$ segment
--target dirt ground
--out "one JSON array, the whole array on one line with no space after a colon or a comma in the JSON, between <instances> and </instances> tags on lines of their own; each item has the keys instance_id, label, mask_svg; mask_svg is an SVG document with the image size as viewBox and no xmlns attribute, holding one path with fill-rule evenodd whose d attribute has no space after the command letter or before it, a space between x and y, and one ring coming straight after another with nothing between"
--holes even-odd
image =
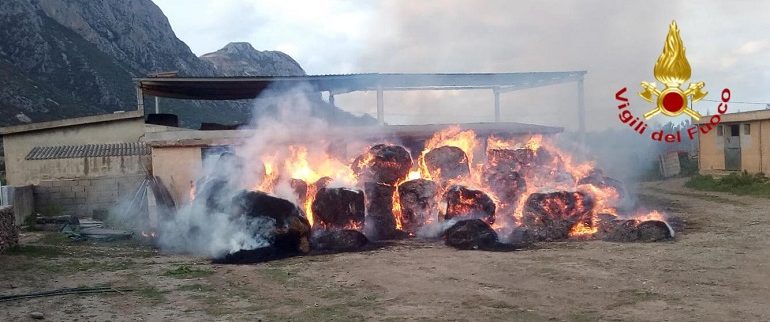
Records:
<instances>
[{"instance_id":1,"label":"dirt ground","mask_svg":"<svg viewBox=\"0 0 770 322\"><path fill-rule=\"evenodd\" d=\"M686 219L686 230L672 242L654 243L567 242L538 244L536 249L505 253L455 250L436 243L409 241L367 252L301 257L255 265L212 265L204 258L161 254L151 248L133 243L73 243L56 234L24 233L22 249L0 256L0 295L15 294L77 286L107 286L134 291L88 295L70 295L0 302L0 321L29 321L31 312L42 312L48 320L61 321L167 321L171 320L326 321L378 320L383 321L546 321L770 321L770 200L685 189L681 179L646 184L639 188L640 201Z\"/></svg>"}]
</instances>

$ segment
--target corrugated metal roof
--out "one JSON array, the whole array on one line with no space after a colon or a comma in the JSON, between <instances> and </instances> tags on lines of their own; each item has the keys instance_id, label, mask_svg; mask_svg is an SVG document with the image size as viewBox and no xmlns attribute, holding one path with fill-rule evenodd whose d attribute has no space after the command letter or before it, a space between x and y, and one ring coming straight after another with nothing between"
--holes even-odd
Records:
<instances>
[{"instance_id":1,"label":"corrugated metal roof","mask_svg":"<svg viewBox=\"0 0 770 322\"><path fill-rule=\"evenodd\" d=\"M571 71L566 72L487 73L439 73L435 74L383 73L328 75L282 76L214 77L189 77L145 78L135 79L144 94L153 96L186 99L221 100L252 99L261 95L263 91L269 88L281 90L305 85L316 91L327 91L339 94L356 91L383 90L426 90L449 89L497 89L507 91L546 86L582 80L587 71Z\"/></svg>"},{"instance_id":2,"label":"corrugated metal roof","mask_svg":"<svg viewBox=\"0 0 770 322\"><path fill-rule=\"evenodd\" d=\"M65 159L70 158L97 157L124 156L150 155L150 147L140 142L135 143L94 144L70 146L72 145L41 147L34 147L28 154L25 159L30 160Z\"/></svg>"}]
</instances>

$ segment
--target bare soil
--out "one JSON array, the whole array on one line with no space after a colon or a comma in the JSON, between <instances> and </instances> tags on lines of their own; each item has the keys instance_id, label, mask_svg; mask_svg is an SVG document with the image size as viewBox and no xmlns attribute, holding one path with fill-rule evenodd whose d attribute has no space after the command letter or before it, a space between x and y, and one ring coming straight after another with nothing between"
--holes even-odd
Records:
<instances>
[{"instance_id":1,"label":"bare soil","mask_svg":"<svg viewBox=\"0 0 770 322\"><path fill-rule=\"evenodd\" d=\"M73 243L53 233L23 233L23 247L14 253L0 255L0 296L69 287L106 285L134 290L119 293L61 296L0 302L0 321L29 321L31 311L43 312L47 320L82 321L258 320L269 321L344 321L367 320L390 321L416 320L425 321L548 321L770 321L770 199L697 191L685 188L681 179L643 184L639 189L640 202L686 219L686 231L671 242L655 243L566 242L538 244L534 249L514 252L457 251L438 243L408 241L368 252L302 257L255 265L213 265L205 258L162 254L138 243Z\"/></svg>"}]
</instances>

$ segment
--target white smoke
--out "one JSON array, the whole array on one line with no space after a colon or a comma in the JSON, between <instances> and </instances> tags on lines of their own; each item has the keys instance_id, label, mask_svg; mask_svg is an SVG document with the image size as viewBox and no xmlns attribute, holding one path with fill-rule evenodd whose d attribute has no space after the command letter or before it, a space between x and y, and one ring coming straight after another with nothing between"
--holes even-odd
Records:
<instances>
[{"instance_id":1,"label":"white smoke","mask_svg":"<svg viewBox=\"0 0 770 322\"><path fill-rule=\"evenodd\" d=\"M267 90L255 101L254 114L249 136L232 145L223 156L215 152L204 159L203 168L196 183L196 199L192 203L183 205L169 220L159 223L157 242L163 249L213 257L219 257L242 250L249 250L270 245L270 239L276 224L275 220L267 217L249 217L232 200L243 190L254 190L261 184L266 172L263 157L270 156L281 162L290 155L289 146L300 145L307 148L307 158L311 166L315 158L328 155L331 150L343 148L350 151L364 151L367 144L363 139L339 135L327 120L314 116L319 102L313 99L318 95L305 86L286 90ZM283 173L280 179L274 183L270 194L298 205L298 197L290 184L291 175ZM350 186L347 182L333 176L331 186Z\"/></svg>"}]
</instances>

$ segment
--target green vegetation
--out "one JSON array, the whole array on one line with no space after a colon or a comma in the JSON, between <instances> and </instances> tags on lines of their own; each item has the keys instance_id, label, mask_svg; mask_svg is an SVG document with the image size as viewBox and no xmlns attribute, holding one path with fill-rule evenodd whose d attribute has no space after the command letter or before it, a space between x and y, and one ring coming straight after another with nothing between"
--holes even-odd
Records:
<instances>
[{"instance_id":1,"label":"green vegetation","mask_svg":"<svg viewBox=\"0 0 770 322\"><path fill-rule=\"evenodd\" d=\"M35 257L50 258L59 257L65 255L65 252L60 248L55 247L51 246L35 245L20 245L10 249L7 255L18 255L30 257Z\"/></svg>"},{"instance_id":2,"label":"green vegetation","mask_svg":"<svg viewBox=\"0 0 770 322\"><path fill-rule=\"evenodd\" d=\"M703 176L699 175L693 176L685 185L687 187L699 190L712 191L728 192L740 195L748 195L766 197L770 197L770 180L762 174L751 175L745 172L740 174L733 173L729 175L720 178L716 178L710 175Z\"/></svg>"},{"instance_id":3,"label":"green vegetation","mask_svg":"<svg viewBox=\"0 0 770 322\"><path fill-rule=\"evenodd\" d=\"M187 265L181 265L174 269L170 269L162 275L176 278L183 279L195 278L207 276L213 274L213 271L194 268Z\"/></svg>"}]
</instances>

